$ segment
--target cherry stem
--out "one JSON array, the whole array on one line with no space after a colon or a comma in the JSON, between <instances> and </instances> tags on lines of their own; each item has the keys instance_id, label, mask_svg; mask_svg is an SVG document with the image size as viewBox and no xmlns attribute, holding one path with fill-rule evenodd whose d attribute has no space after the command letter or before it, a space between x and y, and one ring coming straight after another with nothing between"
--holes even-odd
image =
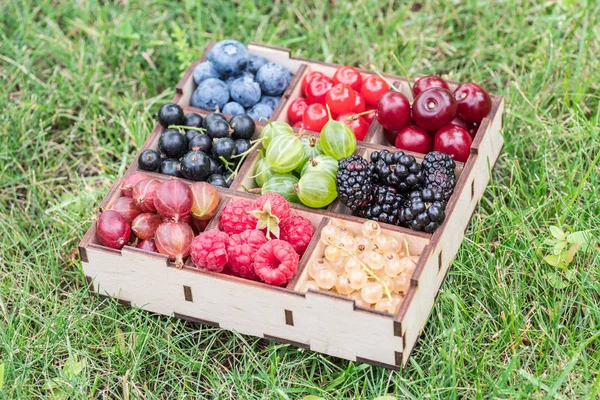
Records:
<instances>
[{"instance_id":1,"label":"cherry stem","mask_svg":"<svg viewBox=\"0 0 600 400\"><path fill-rule=\"evenodd\" d=\"M374 73L387 83L391 89L392 88L395 91L399 92L401 91L397 88L385 77L375 68L374 64L369 64L370 68L374 71Z\"/></svg>"},{"instance_id":2,"label":"cherry stem","mask_svg":"<svg viewBox=\"0 0 600 400\"><path fill-rule=\"evenodd\" d=\"M169 125L168 128L171 129L178 129L180 132L184 130L193 130L198 131L202 133L205 133L206 131L207 130L203 128L193 127L182 125Z\"/></svg>"},{"instance_id":3,"label":"cherry stem","mask_svg":"<svg viewBox=\"0 0 600 400\"><path fill-rule=\"evenodd\" d=\"M369 267L361 260L351 251L341 246L335 244L330 240L328 238L328 245L332 246L345 252L352 257L360 264L362 269L372 278L373 278L380 283L385 294L391 301L391 293L387 284L381 280L377 276L373 270Z\"/></svg>"},{"instance_id":4,"label":"cherry stem","mask_svg":"<svg viewBox=\"0 0 600 400\"><path fill-rule=\"evenodd\" d=\"M354 116L358 117L372 113L377 111L376 109L373 109L358 113L351 115ZM350 120L350 117L349 118Z\"/></svg>"},{"instance_id":5,"label":"cherry stem","mask_svg":"<svg viewBox=\"0 0 600 400\"><path fill-rule=\"evenodd\" d=\"M331 113L329 105L326 104L326 107L329 119L331 122L332 118Z\"/></svg>"},{"instance_id":6,"label":"cherry stem","mask_svg":"<svg viewBox=\"0 0 600 400\"><path fill-rule=\"evenodd\" d=\"M394 53L392 52L391 54L394 59L398 65L406 81L410 91L410 93L413 93L413 91L411 83L409 77L407 73L403 67L402 64Z\"/></svg>"}]
</instances>

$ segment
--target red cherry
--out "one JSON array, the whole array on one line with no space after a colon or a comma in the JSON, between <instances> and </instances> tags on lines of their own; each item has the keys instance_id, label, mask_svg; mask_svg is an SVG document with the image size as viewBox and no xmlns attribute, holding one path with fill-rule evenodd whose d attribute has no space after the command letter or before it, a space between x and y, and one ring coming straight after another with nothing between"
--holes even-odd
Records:
<instances>
[{"instance_id":1,"label":"red cherry","mask_svg":"<svg viewBox=\"0 0 600 400\"><path fill-rule=\"evenodd\" d=\"M449 91L449 87L446 81L441 78L437 76L424 76L415 81L412 87L413 95L416 96L428 89L436 87L443 88Z\"/></svg>"},{"instance_id":2,"label":"red cherry","mask_svg":"<svg viewBox=\"0 0 600 400\"><path fill-rule=\"evenodd\" d=\"M287 111L288 117L291 123L295 123L302 120L302 117L305 111L308 107L308 104L305 98L298 98L291 103Z\"/></svg>"},{"instance_id":3,"label":"red cherry","mask_svg":"<svg viewBox=\"0 0 600 400\"><path fill-rule=\"evenodd\" d=\"M324 125L328 122L329 118L325 105L319 103L315 103L310 105L304 113L302 121L304 125L305 129L316 132L320 132Z\"/></svg>"},{"instance_id":4,"label":"red cherry","mask_svg":"<svg viewBox=\"0 0 600 400\"><path fill-rule=\"evenodd\" d=\"M303 121L298 121L292 125L292 128L301 129L306 129L305 125L304 125Z\"/></svg>"},{"instance_id":5,"label":"red cherry","mask_svg":"<svg viewBox=\"0 0 600 400\"><path fill-rule=\"evenodd\" d=\"M341 83L334 86L326 95L326 103L329 107L332 112L337 114L350 113L353 109L355 105L356 99L356 95L353 89L348 85Z\"/></svg>"},{"instance_id":6,"label":"red cherry","mask_svg":"<svg viewBox=\"0 0 600 400\"><path fill-rule=\"evenodd\" d=\"M317 76L310 81L307 85L306 92L306 99L309 104L319 103L321 104L325 104L326 94L333 88L333 83L331 79L325 76Z\"/></svg>"},{"instance_id":7,"label":"red cherry","mask_svg":"<svg viewBox=\"0 0 600 400\"><path fill-rule=\"evenodd\" d=\"M361 113L366 110L366 102L362 96L358 92L354 92L356 93L356 98L354 107L353 112L356 113Z\"/></svg>"},{"instance_id":8,"label":"red cherry","mask_svg":"<svg viewBox=\"0 0 600 400\"><path fill-rule=\"evenodd\" d=\"M389 85L382 79L379 76L373 75L366 78L363 82L360 91L361 95L364 97L365 101L369 104L375 105L381 96L385 93L389 91Z\"/></svg>"},{"instance_id":9,"label":"red cherry","mask_svg":"<svg viewBox=\"0 0 600 400\"><path fill-rule=\"evenodd\" d=\"M353 90L358 91L360 90L362 82L362 76L355 68L347 66L343 66L337 70L332 78L334 83L342 83L351 86Z\"/></svg>"},{"instance_id":10,"label":"red cherry","mask_svg":"<svg viewBox=\"0 0 600 400\"><path fill-rule=\"evenodd\" d=\"M399 131L395 140L395 147L401 149L425 154L432 150L432 141L430 135L424 130L414 125L410 125Z\"/></svg>"},{"instance_id":11,"label":"red cherry","mask_svg":"<svg viewBox=\"0 0 600 400\"><path fill-rule=\"evenodd\" d=\"M360 116L350 113L346 113L348 114L343 114L338 117L337 120L347 125L353 132L357 140L362 141L365 137L369 129L369 124Z\"/></svg>"},{"instance_id":12,"label":"red cherry","mask_svg":"<svg viewBox=\"0 0 600 400\"><path fill-rule=\"evenodd\" d=\"M450 124L458 126L468 130L469 129L469 125L462 119L458 116L456 116L448 123Z\"/></svg>"},{"instance_id":13,"label":"red cherry","mask_svg":"<svg viewBox=\"0 0 600 400\"><path fill-rule=\"evenodd\" d=\"M302 81L301 88L302 86L302 92L306 95L307 88L308 84L309 83L315 78L320 76L324 76L322 72L316 71L311 71L305 75Z\"/></svg>"},{"instance_id":14,"label":"red cherry","mask_svg":"<svg viewBox=\"0 0 600 400\"><path fill-rule=\"evenodd\" d=\"M393 91L389 91L380 97L377 103L377 121L385 128L391 130L400 130L409 124L411 119L411 110L409 100L401 93Z\"/></svg>"},{"instance_id":15,"label":"red cherry","mask_svg":"<svg viewBox=\"0 0 600 400\"><path fill-rule=\"evenodd\" d=\"M416 125L428 131L435 131L445 126L455 117L457 107L456 102L448 90L441 88L432 88L420 94L415 98L412 108L412 118Z\"/></svg>"},{"instance_id":16,"label":"red cherry","mask_svg":"<svg viewBox=\"0 0 600 400\"><path fill-rule=\"evenodd\" d=\"M394 145L396 138L397 134L398 136L399 131L392 131L384 128L383 130L384 136L388 144Z\"/></svg>"},{"instance_id":17,"label":"red cherry","mask_svg":"<svg viewBox=\"0 0 600 400\"><path fill-rule=\"evenodd\" d=\"M474 138L479 128L480 124L481 123L471 123L473 124L469 124L467 128L471 137Z\"/></svg>"},{"instance_id":18,"label":"red cherry","mask_svg":"<svg viewBox=\"0 0 600 400\"><path fill-rule=\"evenodd\" d=\"M372 124L376 117L377 116L376 109L375 107L368 105L370 106L367 106L362 117L370 124ZM367 112L367 111L371 111L372 112Z\"/></svg>"},{"instance_id":19,"label":"red cherry","mask_svg":"<svg viewBox=\"0 0 600 400\"><path fill-rule=\"evenodd\" d=\"M462 162L466 162L470 153L470 147L472 143L472 139L467 130L464 129L455 125L447 125L436 132L434 139L434 145L433 147L434 151L439 151L450 155L457 161Z\"/></svg>"},{"instance_id":20,"label":"red cherry","mask_svg":"<svg viewBox=\"0 0 600 400\"><path fill-rule=\"evenodd\" d=\"M491 111L492 103L490 96L485 90L475 83L463 83L454 92L454 97L457 103L457 112L466 122L473 123L480 123L483 118Z\"/></svg>"}]
</instances>

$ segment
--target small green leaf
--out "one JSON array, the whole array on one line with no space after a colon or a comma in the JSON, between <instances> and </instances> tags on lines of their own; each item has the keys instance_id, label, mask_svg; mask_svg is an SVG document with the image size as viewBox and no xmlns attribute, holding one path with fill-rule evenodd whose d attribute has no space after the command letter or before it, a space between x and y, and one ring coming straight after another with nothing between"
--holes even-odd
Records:
<instances>
[{"instance_id":1,"label":"small green leaf","mask_svg":"<svg viewBox=\"0 0 600 400\"><path fill-rule=\"evenodd\" d=\"M546 238L543 243L547 245L553 246L558 242L560 242L556 239L552 238Z\"/></svg>"},{"instance_id":2,"label":"small green leaf","mask_svg":"<svg viewBox=\"0 0 600 400\"><path fill-rule=\"evenodd\" d=\"M561 255L561 258L564 258L565 262L567 263L567 265L571 263L572 262L575 255L579 249L582 245L579 243L575 243L570 247L568 251L564 251Z\"/></svg>"},{"instance_id":3,"label":"small green leaf","mask_svg":"<svg viewBox=\"0 0 600 400\"><path fill-rule=\"evenodd\" d=\"M568 244L564 241L558 241L554 246L553 250L553 254L558 255L562 252L567 245Z\"/></svg>"},{"instance_id":4,"label":"small green leaf","mask_svg":"<svg viewBox=\"0 0 600 400\"><path fill-rule=\"evenodd\" d=\"M559 256L557 255L549 255L545 257L544 258L543 260L547 263L552 266L557 267L559 262Z\"/></svg>"},{"instance_id":5,"label":"small green leaf","mask_svg":"<svg viewBox=\"0 0 600 400\"><path fill-rule=\"evenodd\" d=\"M71 356L67 361L63 367L63 371L68 378L72 379L76 377L81 373L84 368L86 364L86 360L84 359L78 362L76 356Z\"/></svg>"},{"instance_id":6,"label":"small green leaf","mask_svg":"<svg viewBox=\"0 0 600 400\"><path fill-rule=\"evenodd\" d=\"M394 396L390 395L383 395L385 396L381 396L371 399L374 400L397 400L398 398Z\"/></svg>"},{"instance_id":7,"label":"small green leaf","mask_svg":"<svg viewBox=\"0 0 600 400\"><path fill-rule=\"evenodd\" d=\"M568 270L564 272L565 279L569 280L567 281L572 281L576 274L576 271L572 270Z\"/></svg>"},{"instance_id":8,"label":"small green leaf","mask_svg":"<svg viewBox=\"0 0 600 400\"><path fill-rule=\"evenodd\" d=\"M554 237L559 240L563 240L565 238L565 234L564 233L561 229L556 226L549 226L549 230L553 237Z\"/></svg>"},{"instance_id":9,"label":"small green leaf","mask_svg":"<svg viewBox=\"0 0 600 400\"><path fill-rule=\"evenodd\" d=\"M0 362L0 390L2 390L4 383L5 363L4 365L3 361L1 364Z\"/></svg>"},{"instance_id":10,"label":"small green leaf","mask_svg":"<svg viewBox=\"0 0 600 400\"><path fill-rule=\"evenodd\" d=\"M318 396L312 395L308 395L303 398L303 400L324 400L324 398Z\"/></svg>"},{"instance_id":11,"label":"small green leaf","mask_svg":"<svg viewBox=\"0 0 600 400\"><path fill-rule=\"evenodd\" d=\"M566 237L566 241L570 243L576 243L583 244L588 242L589 240L589 235L587 231L577 231L579 232L574 232L570 234Z\"/></svg>"},{"instance_id":12,"label":"small green leaf","mask_svg":"<svg viewBox=\"0 0 600 400\"><path fill-rule=\"evenodd\" d=\"M558 273L554 272L547 272L549 273L544 273L544 276L550 285L556 289L562 289L567 288L568 284Z\"/></svg>"}]
</instances>

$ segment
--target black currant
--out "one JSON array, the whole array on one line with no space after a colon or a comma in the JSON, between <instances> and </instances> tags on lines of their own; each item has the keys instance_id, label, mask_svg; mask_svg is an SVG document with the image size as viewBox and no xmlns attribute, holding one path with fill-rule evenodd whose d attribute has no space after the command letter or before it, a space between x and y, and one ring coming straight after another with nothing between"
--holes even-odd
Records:
<instances>
[{"instance_id":1,"label":"black currant","mask_svg":"<svg viewBox=\"0 0 600 400\"><path fill-rule=\"evenodd\" d=\"M171 125L182 125L184 122L184 111L179 105L171 103L167 103L161 107L158 113L158 118L159 122L163 127L167 128Z\"/></svg>"},{"instance_id":2,"label":"black currant","mask_svg":"<svg viewBox=\"0 0 600 400\"><path fill-rule=\"evenodd\" d=\"M213 174L208 177L207 182L212 185L214 186L225 187L229 187L223 175L219 174Z\"/></svg>"},{"instance_id":3,"label":"black currant","mask_svg":"<svg viewBox=\"0 0 600 400\"><path fill-rule=\"evenodd\" d=\"M209 172L211 175L214 174L222 174L226 170L224 165L220 159L217 159L213 157L209 156L209 164L210 162Z\"/></svg>"},{"instance_id":4,"label":"black currant","mask_svg":"<svg viewBox=\"0 0 600 400\"><path fill-rule=\"evenodd\" d=\"M156 171L160 168L161 162L160 153L156 151L151 149L147 149L142 152L138 158L138 163L140 168L147 171Z\"/></svg>"},{"instance_id":5,"label":"black currant","mask_svg":"<svg viewBox=\"0 0 600 400\"><path fill-rule=\"evenodd\" d=\"M167 159L162 160L159 171L161 174L173 176L178 177L183 177L180 171L180 161L176 159Z\"/></svg>"},{"instance_id":6,"label":"black currant","mask_svg":"<svg viewBox=\"0 0 600 400\"><path fill-rule=\"evenodd\" d=\"M188 143L186 137L182 134L180 134L178 130L174 129L168 129L159 137L159 149L169 158L180 158L188 149Z\"/></svg>"},{"instance_id":7,"label":"black currant","mask_svg":"<svg viewBox=\"0 0 600 400\"><path fill-rule=\"evenodd\" d=\"M197 181L204 180L209 174L209 169L210 165L209 158L206 154L201 151L190 151L182 158L181 165L181 172L186 179Z\"/></svg>"},{"instance_id":8,"label":"black currant","mask_svg":"<svg viewBox=\"0 0 600 400\"><path fill-rule=\"evenodd\" d=\"M212 140L207 134L201 134L196 136L190 141L188 146L189 150L194 151L202 151L208 154L211 152L212 146Z\"/></svg>"},{"instance_id":9,"label":"black currant","mask_svg":"<svg viewBox=\"0 0 600 400\"><path fill-rule=\"evenodd\" d=\"M212 113L207 115L204 119L202 124L202 128L207 129L208 125L212 123L216 120L223 120L227 122L227 121L226 117L222 114L220 113L214 112Z\"/></svg>"},{"instance_id":10,"label":"black currant","mask_svg":"<svg viewBox=\"0 0 600 400\"><path fill-rule=\"evenodd\" d=\"M230 161L234 155L235 149L235 142L230 138L226 137L216 140L213 144L212 149L212 153L213 157L218 158L223 157L225 160Z\"/></svg>"},{"instance_id":11,"label":"black currant","mask_svg":"<svg viewBox=\"0 0 600 400\"><path fill-rule=\"evenodd\" d=\"M186 139L188 140L188 143L196 136L200 134L200 132L195 130L187 130L185 134Z\"/></svg>"},{"instance_id":12,"label":"black currant","mask_svg":"<svg viewBox=\"0 0 600 400\"><path fill-rule=\"evenodd\" d=\"M201 127L203 122L203 118L199 114L193 113L187 113L184 118L183 125L189 127L196 127L200 128Z\"/></svg>"},{"instance_id":13,"label":"black currant","mask_svg":"<svg viewBox=\"0 0 600 400\"><path fill-rule=\"evenodd\" d=\"M243 114L239 114L234 116L233 116L229 122L230 126L233 130L231 137L234 139L251 139L255 132L255 123L253 119L247 115Z\"/></svg>"},{"instance_id":14,"label":"black currant","mask_svg":"<svg viewBox=\"0 0 600 400\"><path fill-rule=\"evenodd\" d=\"M249 140L245 139L238 139L234 141L235 148L234 153L235 156L242 154L246 152L251 148L251 144ZM237 159L241 159L241 157Z\"/></svg>"}]
</instances>

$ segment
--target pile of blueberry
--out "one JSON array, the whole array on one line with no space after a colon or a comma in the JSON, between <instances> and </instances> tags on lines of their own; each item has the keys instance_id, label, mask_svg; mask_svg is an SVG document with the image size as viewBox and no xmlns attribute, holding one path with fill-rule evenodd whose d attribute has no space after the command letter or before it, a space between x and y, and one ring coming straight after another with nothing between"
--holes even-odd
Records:
<instances>
[{"instance_id":1,"label":"pile of blueberry","mask_svg":"<svg viewBox=\"0 0 600 400\"><path fill-rule=\"evenodd\" d=\"M138 159L139 167L144 170L184 178L195 181L206 181L214 186L229 187L232 180L231 170L244 159L241 155L247 152L251 146L250 140L255 132L255 121L246 114L235 115L228 122L224 115L218 112L212 113L203 118L199 114L191 113L185 114L182 108L175 104L170 103L162 106L158 114L158 120L163 127L167 128L160 136L158 146L160 152L153 149L148 149L142 152Z\"/></svg>"},{"instance_id":2,"label":"pile of blueberry","mask_svg":"<svg viewBox=\"0 0 600 400\"><path fill-rule=\"evenodd\" d=\"M216 43L208 53L205 61L199 64L193 72L193 80L198 85L191 98L191 106L212 110L218 110L227 114L245 114L256 120L270 117L291 80L292 74L288 69L278 64L270 63L262 56L250 55L246 47L238 41L232 40L225 40Z\"/></svg>"}]
</instances>

